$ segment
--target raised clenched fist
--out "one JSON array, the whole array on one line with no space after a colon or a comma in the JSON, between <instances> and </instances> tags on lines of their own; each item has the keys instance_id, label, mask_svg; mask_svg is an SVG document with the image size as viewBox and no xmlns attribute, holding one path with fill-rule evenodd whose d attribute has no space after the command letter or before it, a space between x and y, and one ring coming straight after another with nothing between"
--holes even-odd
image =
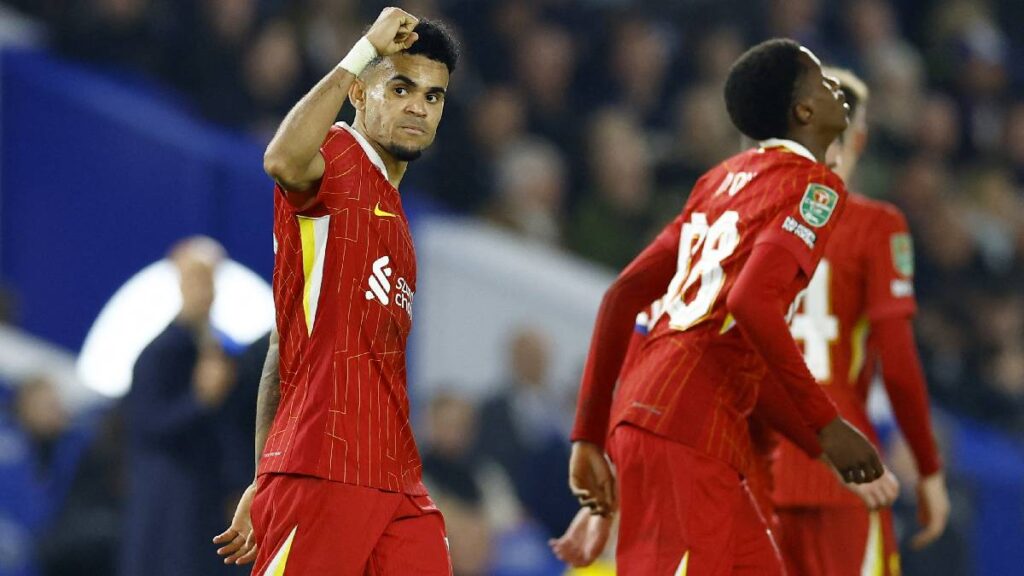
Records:
<instances>
[{"instance_id":1,"label":"raised clenched fist","mask_svg":"<svg viewBox=\"0 0 1024 576\"><path fill-rule=\"evenodd\" d=\"M418 36L413 30L419 22L418 18L398 8L388 7L383 10L366 35L367 39L381 56L387 56L408 48L417 40Z\"/></svg>"}]
</instances>

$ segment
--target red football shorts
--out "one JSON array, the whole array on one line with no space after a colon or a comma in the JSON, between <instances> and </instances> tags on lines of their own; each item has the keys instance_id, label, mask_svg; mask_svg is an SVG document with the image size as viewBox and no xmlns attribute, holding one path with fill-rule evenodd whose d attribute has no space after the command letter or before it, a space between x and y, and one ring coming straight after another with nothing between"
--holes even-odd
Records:
<instances>
[{"instance_id":1,"label":"red football shorts","mask_svg":"<svg viewBox=\"0 0 1024 576\"><path fill-rule=\"evenodd\" d=\"M685 445L665 439L633 426L619 425L613 430L608 446L617 471L621 515L617 553L617 571L620 576L779 576L783 574L782 562L772 538L739 474L725 463L702 454Z\"/></svg>"},{"instance_id":2,"label":"red football shorts","mask_svg":"<svg viewBox=\"0 0 1024 576\"><path fill-rule=\"evenodd\" d=\"M874 576L900 576L900 562L890 509L872 512L865 508L849 507L818 507L814 508L777 508L779 520L778 540L790 576L860 576L865 573Z\"/></svg>"},{"instance_id":3,"label":"red football shorts","mask_svg":"<svg viewBox=\"0 0 1024 576\"><path fill-rule=\"evenodd\" d=\"M284 474L269 474L261 476L251 511L252 520L259 548L252 576L379 576L404 575L448 576L452 574L443 518L429 496L413 496L310 477Z\"/></svg>"}]
</instances>

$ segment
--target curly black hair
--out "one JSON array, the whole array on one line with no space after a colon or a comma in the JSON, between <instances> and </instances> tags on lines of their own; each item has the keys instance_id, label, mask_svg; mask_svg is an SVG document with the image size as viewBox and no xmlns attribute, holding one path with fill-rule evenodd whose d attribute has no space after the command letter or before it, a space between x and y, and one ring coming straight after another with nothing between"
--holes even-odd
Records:
<instances>
[{"instance_id":1,"label":"curly black hair","mask_svg":"<svg viewBox=\"0 0 1024 576\"><path fill-rule=\"evenodd\" d=\"M412 55L422 55L430 59L445 64L450 75L455 70L460 54L460 46L453 33L443 22L437 20L421 19L414 30L418 36L416 42L409 48L403 52Z\"/></svg>"},{"instance_id":2,"label":"curly black hair","mask_svg":"<svg viewBox=\"0 0 1024 576\"><path fill-rule=\"evenodd\" d=\"M789 39L773 39L761 43L747 50L732 66L726 81L724 94L727 110L734 125L745 135L755 140L763 140L774 137L784 137L788 129L788 121L797 82L804 70L799 58L801 44Z\"/></svg>"}]
</instances>

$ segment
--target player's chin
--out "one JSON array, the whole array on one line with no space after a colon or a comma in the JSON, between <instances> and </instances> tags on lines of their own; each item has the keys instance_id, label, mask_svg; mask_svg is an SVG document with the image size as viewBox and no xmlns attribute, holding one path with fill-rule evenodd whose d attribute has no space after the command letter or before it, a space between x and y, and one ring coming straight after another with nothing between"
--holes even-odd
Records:
<instances>
[{"instance_id":1,"label":"player's chin","mask_svg":"<svg viewBox=\"0 0 1024 576\"><path fill-rule=\"evenodd\" d=\"M423 155L423 151L427 150L430 146L433 139L432 135L414 138L396 138L392 141L388 151L393 156L402 162L411 162Z\"/></svg>"},{"instance_id":2,"label":"player's chin","mask_svg":"<svg viewBox=\"0 0 1024 576\"><path fill-rule=\"evenodd\" d=\"M424 147L418 147L402 145L397 142L388 147L388 151L396 160L403 162L411 162L418 159L423 154Z\"/></svg>"}]
</instances>

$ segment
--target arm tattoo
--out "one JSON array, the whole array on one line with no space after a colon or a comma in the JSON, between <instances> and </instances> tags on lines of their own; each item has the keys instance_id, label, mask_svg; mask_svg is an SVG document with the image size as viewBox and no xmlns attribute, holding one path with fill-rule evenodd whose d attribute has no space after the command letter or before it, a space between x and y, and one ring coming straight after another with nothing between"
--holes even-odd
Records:
<instances>
[{"instance_id":1,"label":"arm tattoo","mask_svg":"<svg viewBox=\"0 0 1024 576\"><path fill-rule=\"evenodd\" d=\"M280 398L279 353L277 332L274 328L270 338L270 343L261 378L258 392L256 421L255 442L256 462L257 468L272 424L277 412Z\"/></svg>"}]
</instances>

